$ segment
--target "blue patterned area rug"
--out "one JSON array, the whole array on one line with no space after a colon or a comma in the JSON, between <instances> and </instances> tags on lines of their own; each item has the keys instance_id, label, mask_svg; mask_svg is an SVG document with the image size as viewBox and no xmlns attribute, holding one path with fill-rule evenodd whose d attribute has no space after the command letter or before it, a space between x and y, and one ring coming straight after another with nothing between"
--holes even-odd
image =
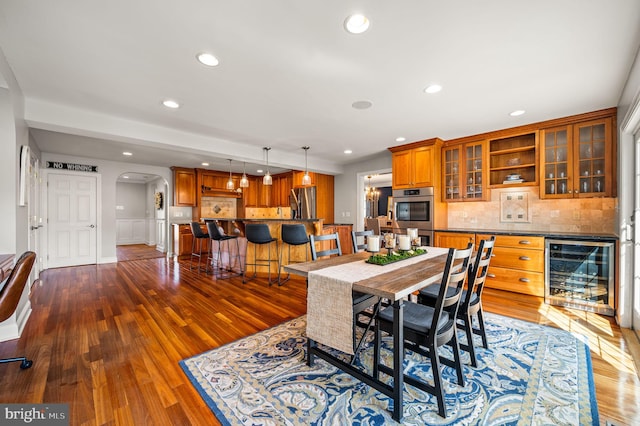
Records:
<instances>
[{"instance_id":1,"label":"blue patterned area rug","mask_svg":"<svg viewBox=\"0 0 640 426\"><path fill-rule=\"evenodd\" d=\"M463 352L465 387L457 387L454 369L444 367L444 382L448 419L438 416L436 398L405 383L403 425L599 425L589 350L575 335L561 330L491 314L486 314L489 349L478 348L478 368L468 366L468 354ZM180 362L181 367L221 423L228 425L371 425L394 424L390 411L393 402L389 398L316 357L314 367L308 368L305 362L306 336L306 316L294 320ZM429 362L422 364L420 356L407 350L406 373L432 379ZM370 344L359 357L360 367L370 370L373 349ZM383 341L383 363L392 365L390 347L392 340L388 338Z\"/></svg>"}]
</instances>

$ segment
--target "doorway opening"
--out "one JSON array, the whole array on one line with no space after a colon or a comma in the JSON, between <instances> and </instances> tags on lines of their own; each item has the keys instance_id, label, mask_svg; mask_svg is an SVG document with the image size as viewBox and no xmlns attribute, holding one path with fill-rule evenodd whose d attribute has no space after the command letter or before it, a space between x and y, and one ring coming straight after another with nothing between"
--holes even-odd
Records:
<instances>
[{"instance_id":1,"label":"doorway opening","mask_svg":"<svg viewBox=\"0 0 640 426\"><path fill-rule=\"evenodd\" d=\"M365 172L360 172L357 176L357 193L362 195L357 197L357 215L355 225L355 229L360 230L364 230L365 218L383 216L387 217L393 205L391 196L392 190L392 178L391 169L382 169Z\"/></svg>"},{"instance_id":2,"label":"doorway opening","mask_svg":"<svg viewBox=\"0 0 640 426\"><path fill-rule=\"evenodd\" d=\"M120 175L116 182L116 252L118 262L125 261L158 258L166 257L168 249L168 208L166 204L168 185L166 179L158 175L128 172Z\"/></svg>"}]
</instances>

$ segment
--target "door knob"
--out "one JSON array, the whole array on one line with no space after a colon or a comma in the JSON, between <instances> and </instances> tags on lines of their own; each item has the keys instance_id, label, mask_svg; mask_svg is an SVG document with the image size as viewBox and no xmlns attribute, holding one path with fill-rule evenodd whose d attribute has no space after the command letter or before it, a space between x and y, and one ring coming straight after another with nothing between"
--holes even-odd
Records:
<instances>
[{"instance_id":1,"label":"door knob","mask_svg":"<svg viewBox=\"0 0 640 426\"><path fill-rule=\"evenodd\" d=\"M95 225L93 224L89 225L86 227L95 228Z\"/></svg>"}]
</instances>

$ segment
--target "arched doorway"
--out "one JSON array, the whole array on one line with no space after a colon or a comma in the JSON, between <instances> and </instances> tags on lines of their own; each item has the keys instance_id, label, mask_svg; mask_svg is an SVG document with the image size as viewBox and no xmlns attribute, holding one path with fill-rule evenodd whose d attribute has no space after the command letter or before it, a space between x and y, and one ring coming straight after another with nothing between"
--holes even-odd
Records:
<instances>
[{"instance_id":1,"label":"arched doorway","mask_svg":"<svg viewBox=\"0 0 640 426\"><path fill-rule=\"evenodd\" d=\"M132 172L120 174L116 182L116 250L118 261L125 261L166 257L169 245L167 194L168 186L166 179L158 175Z\"/></svg>"}]
</instances>

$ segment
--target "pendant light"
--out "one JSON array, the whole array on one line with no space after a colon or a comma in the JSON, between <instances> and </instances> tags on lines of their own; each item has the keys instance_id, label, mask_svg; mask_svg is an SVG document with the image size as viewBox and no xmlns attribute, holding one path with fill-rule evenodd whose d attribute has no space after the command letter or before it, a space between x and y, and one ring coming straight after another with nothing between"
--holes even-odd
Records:
<instances>
[{"instance_id":1,"label":"pendant light","mask_svg":"<svg viewBox=\"0 0 640 426\"><path fill-rule=\"evenodd\" d=\"M232 177L231 168L231 164L232 160L230 159L228 159L229 163L229 179L226 184L226 189L232 191L236 190L235 189L235 186Z\"/></svg>"},{"instance_id":2,"label":"pendant light","mask_svg":"<svg viewBox=\"0 0 640 426\"><path fill-rule=\"evenodd\" d=\"M249 182L246 173L246 162L243 162L243 174L240 181L239 185L241 188L245 188L249 187Z\"/></svg>"},{"instance_id":3,"label":"pendant light","mask_svg":"<svg viewBox=\"0 0 640 426\"><path fill-rule=\"evenodd\" d=\"M301 183L303 186L307 186L311 185L311 177L309 176L307 164L307 153L310 147L308 146L303 146L302 148L305 152L305 172Z\"/></svg>"},{"instance_id":4,"label":"pendant light","mask_svg":"<svg viewBox=\"0 0 640 426\"><path fill-rule=\"evenodd\" d=\"M267 171L263 178L263 185L268 186L272 185L272 178L270 174L269 168L268 157L268 153L271 148L269 147L264 147L263 149L265 150L266 154L266 165Z\"/></svg>"}]
</instances>

